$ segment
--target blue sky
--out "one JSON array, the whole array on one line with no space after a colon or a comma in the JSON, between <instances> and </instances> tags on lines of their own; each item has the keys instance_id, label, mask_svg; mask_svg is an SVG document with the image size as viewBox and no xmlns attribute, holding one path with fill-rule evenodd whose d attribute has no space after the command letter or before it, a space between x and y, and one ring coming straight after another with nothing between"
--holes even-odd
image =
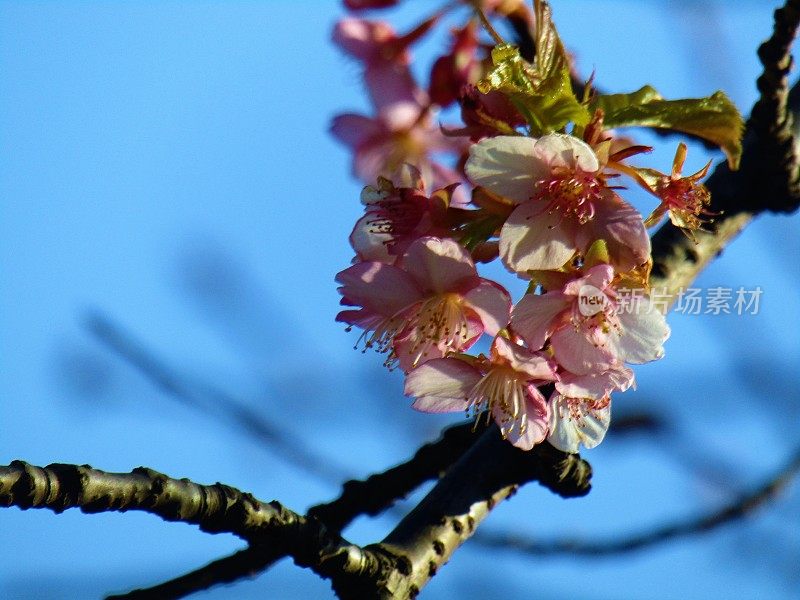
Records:
<instances>
[{"instance_id":1,"label":"blue sky","mask_svg":"<svg viewBox=\"0 0 800 600\"><path fill-rule=\"evenodd\" d=\"M202 482L222 481L300 510L337 494L335 482L285 462L282 452L237 432L214 406L214 394L226 394L277 423L288 436L352 475L366 475L403 459L453 418L415 414L401 394L401 376L383 371L379 358L350 350L355 339L333 321L338 301L332 277L351 260L346 238L359 212L359 184L349 177L349 155L326 134L333 113L364 107L357 67L331 47L328 34L341 9L336 2L3 2L0 6L0 265L0 461L75 462L121 472L142 465ZM700 278L698 286L762 287L761 311L755 316L671 316L672 335L664 361L637 369L639 390L616 398L615 411L646 407L667 417L671 428L656 440L641 436L608 441L588 455L595 469L595 490L585 499L565 502L532 485L497 510L486 527L528 532L534 537L615 535L702 511L759 482L781 463L798 439L797 368L800 359L797 217L761 217ZM430 583L429 598L525 596L584 598L796 598L800 536L785 523L798 521L797 485L753 521L700 538L636 555L599 560L568 558L529 559L468 546ZM584 73L594 69L606 90L628 91L650 82L667 97L702 96L723 88L745 112L755 99L756 45L770 33L772 2L553 1L556 21ZM0 597L11 598L95 597L174 576L241 547L232 536L211 536L146 515L56 514L0 510ZM189 382L189 394L212 407L204 414L177 402L98 341L87 328L87 316L99 313L114 321ZM329 597L328 585L288 563L257 580L197 597ZM358 543L377 540L392 527L389 518L357 522L346 534ZM652 164L667 168L676 140L659 140ZM413 23L421 4L408 1L396 22ZM687 168L698 169L710 156L692 145Z\"/></svg>"}]
</instances>

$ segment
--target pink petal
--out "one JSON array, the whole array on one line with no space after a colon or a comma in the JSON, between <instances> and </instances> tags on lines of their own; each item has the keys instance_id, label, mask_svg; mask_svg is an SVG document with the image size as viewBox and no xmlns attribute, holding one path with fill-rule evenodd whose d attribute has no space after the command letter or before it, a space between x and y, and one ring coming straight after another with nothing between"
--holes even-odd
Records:
<instances>
[{"instance_id":1,"label":"pink petal","mask_svg":"<svg viewBox=\"0 0 800 600\"><path fill-rule=\"evenodd\" d=\"M335 116L333 120L330 129L333 136L346 145L352 148L359 146L364 143L368 139L380 134L384 129L383 124L376 120L362 115L348 113Z\"/></svg>"},{"instance_id":2,"label":"pink petal","mask_svg":"<svg viewBox=\"0 0 800 600\"><path fill-rule=\"evenodd\" d=\"M344 5L349 9L354 11L372 9L389 7L397 4L399 0L344 0Z\"/></svg>"},{"instance_id":3,"label":"pink petal","mask_svg":"<svg viewBox=\"0 0 800 600\"><path fill-rule=\"evenodd\" d=\"M452 239L431 237L422 237L411 244L402 259L402 266L416 281L424 289L439 293L453 290L460 281L466 278L476 276L476 270L471 257L465 249Z\"/></svg>"},{"instance_id":4,"label":"pink petal","mask_svg":"<svg viewBox=\"0 0 800 600\"><path fill-rule=\"evenodd\" d=\"M519 203L529 200L534 192L534 183L550 174L549 167L533 160L532 154L536 139L520 136L499 136L485 139L470 147L470 156L466 163L465 168L468 177L477 185L483 186L492 192Z\"/></svg>"},{"instance_id":5,"label":"pink petal","mask_svg":"<svg viewBox=\"0 0 800 600\"><path fill-rule=\"evenodd\" d=\"M592 243L599 239L605 240L613 263L618 272L628 271L646 262L650 257L650 240L639 212L615 194L610 193L605 196L603 201L595 204L595 216L578 230L576 241L581 250L587 250Z\"/></svg>"},{"instance_id":6,"label":"pink petal","mask_svg":"<svg viewBox=\"0 0 800 600\"><path fill-rule=\"evenodd\" d=\"M550 292L543 295L527 294L513 307L511 322L514 331L522 337L530 349L537 350L541 349L544 345L547 337L551 335L557 326L559 315L569 307L569 303L566 297L561 292Z\"/></svg>"},{"instance_id":7,"label":"pink petal","mask_svg":"<svg viewBox=\"0 0 800 600\"><path fill-rule=\"evenodd\" d=\"M502 228L499 243L501 258L509 269L522 274L529 270L541 270L558 269L571 259L576 249L568 222L558 214L552 214L543 209L542 202L529 202L521 205L514 210Z\"/></svg>"},{"instance_id":8,"label":"pink petal","mask_svg":"<svg viewBox=\"0 0 800 600\"><path fill-rule=\"evenodd\" d=\"M479 316L487 334L494 336L502 329L508 325L511 308L511 299L509 293L500 285L492 281L480 278L479 283L464 294L463 299L464 304L475 312Z\"/></svg>"},{"instance_id":9,"label":"pink petal","mask_svg":"<svg viewBox=\"0 0 800 600\"><path fill-rule=\"evenodd\" d=\"M416 397L413 408L425 412L450 412L465 411L468 406L466 399L470 391L481 378L480 372L462 360L451 358L441 358L428 361L407 374L404 392L407 396Z\"/></svg>"},{"instance_id":10,"label":"pink petal","mask_svg":"<svg viewBox=\"0 0 800 600\"><path fill-rule=\"evenodd\" d=\"M537 352L533 352L519 345L515 344L506 338L499 336L493 341L492 353L508 362L512 369L521 373L526 373L532 380L541 381L555 381L557 377L554 364Z\"/></svg>"},{"instance_id":11,"label":"pink petal","mask_svg":"<svg viewBox=\"0 0 800 600\"><path fill-rule=\"evenodd\" d=\"M584 375L577 375L567 372L561 373L561 380L555 384L557 391L568 398L584 398L601 399L615 390L624 391L633 383L634 377L632 370L620 365L615 368L599 373L591 373Z\"/></svg>"},{"instance_id":12,"label":"pink petal","mask_svg":"<svg viewBox=\"0 0 800 600\"><path fill-rule=\"evenodd\" d=\"M370 65L364 73L365 82L373 104L380 116L390 130L397 131L410 128L418 120L423 107L427 105L427 94L417 84L407 66L393 62L382 61Z\"/></svg>"},{"instance_id":13,"label":"pink petal","mask_svg":"<svg viewBox=\"0 0 800 600\"><path fill-rule=\"evenodd\" d=\"M523 450L529 450L544 440L547 434L549 415L549 408L548 403L539 391L534 385L527 385L525 397L527 418L525 422L524 432L520 433L518 425L507 433L507 438L513 445ZM503 415L497 413L493 410L495 420L502 419Z\"/></svg>"},{"instance_id":14,"label":"pink petal","mask_svg":"<svg viewBox=\"0 0 800 600\"><path fill-rule=\"evenodd\" d=\"M602 292L609 286L614 276L614 269L610 265L604 264L599 264L587 270L585 275L568 283L564 288L564 293L571 296L579 296L583 287L589 284Z\"/></svg>"},{"instance_id":15,"label":"pink petal","mask_svg":"<svg viewBox=\"0 0 800 600\"><path fill-rule=\"evenodd\" d=\"M397 358L400 368L407 373L414 370L431 360L442 359L447 353L447 349L444 344L426 344L423 349L419 343L417 336L411 335L411 331L405 331L400 333L393 343L393 349Z\"/></svg>"},{"instance_id":16,"label":"pink petal","mask_svg":"<svg viewBox=\"0 0 800 600\"><path fill-rule=\"evenodd\" d=\"M379 175L387 176L391 176L387 168L387 161L393 149L393 142L389 133L385 135L381 134L368 140L357 148L353 158L353 174L360 180L364 182L374 182Z\"/></svg>"},{"instance_id":17,"label":"pink petal","mask_svg":"<svg viewBox=\"0 0 800 600\"><path fill-rule=\"evenodd\" d=\"M343 285L339 288L341 295L351 304L365 307L375 313L389 317L393 316L421 299L422 294L412 277L397 267L377 262L363 262L354 265L337 274L336 281Z\"/></svg>"},{"instance_id":18,"label":"pink petal","mask_svg":"<svg viewBox=\"0 0 800 600\"><path fill-rule=\"evenodd\" d=\"M356 18L344 18L335 25L332 36L333 42L347 53L354 57L366 62L378 60L383 60L380 54L381 46L397 38L395 32L388 23L380 21L372 21Z\"/></svg>"},{"instance_id":19,"label":"pink petal","mask_svg":"<svg viewBox=\"0 0 800 600\"><path fill-rule=\"evenodd\" d=\"M578 375L585 375L593 372L607 370L615 364L616 358L610 351L596 347L586 336L582 331L576 331L572 325L567 325L555 332L550 338L555 360L564 368Z\"/></svg>"}]
</instances>

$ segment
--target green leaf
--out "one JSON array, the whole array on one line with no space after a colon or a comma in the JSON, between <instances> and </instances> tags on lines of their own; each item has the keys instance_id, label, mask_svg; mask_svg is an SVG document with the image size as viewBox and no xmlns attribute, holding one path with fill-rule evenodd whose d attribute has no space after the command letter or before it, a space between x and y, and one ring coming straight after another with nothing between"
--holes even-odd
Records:
<instances>
[{"instance_id":1,"label":"green leaf","mask_svg":"<svg viewBox=\"0 0 800 600\"><path fill-rule=\"evenodd\" d=\"M670 129L697 136L718 145L725 152L731 170L738 168L742 150L741 139L745 122L735 106L723 92L719 91L708 97L694 99L672 100L664 100L653 87L646 86L632 93L598 96L590 105L592 109L600 108L604 110L604 125L609 128L635 126Z\"/></svg>"},{"instance_id":2,"label":"green leaf","mask_svg":"<svg viewBox=\"0 0 800 600\"><path fill-rule=\"evenodd\" d=\"M568 58L552 21L549 5L545 2L536 0L535 4L537 29L535 33L536 49L535 63L531 65L522 58L517 47L507 44L498 44L491 53L494 68L476 85L483 94L496 90L506 94L529 123L533 136L560 130L570 122L582 125L588 124L591 114L577 99L572 90Z\"/></svg>"}]
</instances>

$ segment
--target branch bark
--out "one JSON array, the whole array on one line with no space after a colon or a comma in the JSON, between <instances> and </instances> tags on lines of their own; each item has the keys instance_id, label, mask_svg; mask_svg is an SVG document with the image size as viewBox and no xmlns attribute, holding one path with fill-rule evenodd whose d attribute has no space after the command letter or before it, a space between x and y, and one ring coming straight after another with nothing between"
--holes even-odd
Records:
<instances>
[{"instance_id":1,"label":"branch bark","mask_svg":"<svg viewBox=\"0 0 800 600\"><path fill-rule=\"evenodd\" d=\"M207 533L232 533L252 543L270 544L280 548L300 566L310 568L322 577L334 579L369 568L370 554L328 529L316 519L301 516L275 501L264 503L249 494L223 484L203 485L184 479L174 479L142 466L129 473L109 473L86 466L59 464L39 467L20 461L0 468L0 506L16 506L22 509L43 508L59 513L70 508L77 508L86 513L136 510L148 512L168 521L180 521L198 526Z\"/></svg>"},{"instance_id":2,"label":"branch bark","mask_svg":"<svg viewBox=\"0 0 800 600\"><path fill-rule=\"evenodd\" d=\"M334 585L337 594L344 599L369 598L394 599L413 598L460 545L465 542L499 502L512 496L520 486L531 481L536 481L565 498L586 495L590 489L591 467L577 455L562 453L544 442L528 452L518 450L501 437L496 426L491 426L448 472L414 510L379 544L368 546L364 549L386 558L384 564L392 567L375 573L362 572L361 576L343 581L345 586Z\"/></svg>"}]
</instances>

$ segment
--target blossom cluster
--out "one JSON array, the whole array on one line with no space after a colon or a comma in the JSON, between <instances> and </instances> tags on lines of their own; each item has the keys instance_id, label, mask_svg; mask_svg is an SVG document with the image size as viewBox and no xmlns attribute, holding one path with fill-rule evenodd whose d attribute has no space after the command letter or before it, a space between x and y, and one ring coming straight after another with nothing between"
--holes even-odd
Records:
<instances>
[{"instance_id":1,"label":"blossom cluster","mask_svg":"<svg viewBox=\"0 0 800 600\"><path fill-rule=\"evenodd\" d=\"M648 86L630 94L599 95L587 83L582 94L575 92L573 69L556 31L547 2L495 1L451 3L405 34L397 34L387 22L358 17L362 11L395 5L397 0L351 0L344 3L355 14L337 23L333 41L363 65L363 77L375 114L336 116L331 132L353 150L353 172L367 184L360 196L364 210L349 238L355 253L353 264L336 276L344 307L336 320L362 330L356 346L384 353L387 367L405 372L405 391L419 411L462 412L495 421L509 442L526 450L545 440L567 453L597 446L609 427L611 394L635 385L630 366L660 359L670 329L649 296L650 242L647 229L666 215L691 237L711 216L708 191L701 182L709 166L690 176L681 175L687 147L680 143L670 174L630 165L627 160L650 149L616 136L610 127L645 125L667 127L709 139L722 147L735 167L742 120L721 92L698 100L666 101ZM412 46L435 29L448 12L465 15L466 23L454 29L445 53L434 60L427 85L418 84L410 68ZM530 282L526 293L515 302L503 285L480 276L477 265L499 259L510 273ZM624 175L657 197L658 205L647 219L623 199L617 179ZM535 53L528 61L493 29L493 21L529 29ZM438 109L458 106L464 126L447 128L434 123ZM492 339L488 355L469 352L483 335ZM635 300L639 310L621 310Z\"/></svg>"}]
</instances>

